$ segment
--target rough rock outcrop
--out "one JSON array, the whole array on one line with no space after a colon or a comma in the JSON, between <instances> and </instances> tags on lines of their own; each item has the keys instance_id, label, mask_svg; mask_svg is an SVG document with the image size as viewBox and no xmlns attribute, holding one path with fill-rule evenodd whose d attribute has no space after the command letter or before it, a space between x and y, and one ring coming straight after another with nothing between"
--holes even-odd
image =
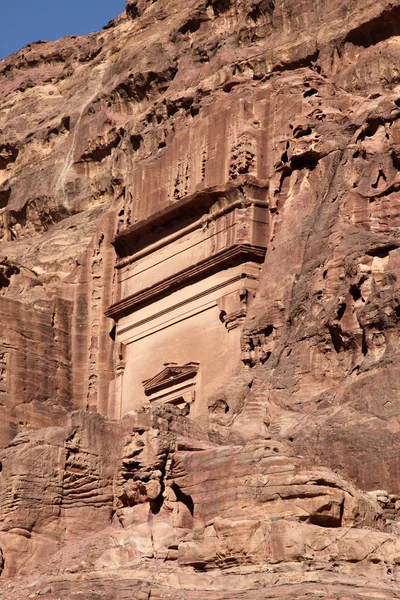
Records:
<instances>
[{"instance_id":1,"label":"rough rock outcrop","mask_svg":"<svg viewBox=\"0 0 400 600\"><path fill-rule=\"evenodd\" d=\"M82 595L91 600L121 598L251 599L256 598L398 598L399 563L399 378L400 292L399 288L400 100L398 61L400 50L400 1L215 0L128 0L125 12L96 34L32 44L0 63L0 309L3 315L0 345L0 499L1 597L12 600L40 595L51 600ZM262 266L251 293L243 286L224 302L213 302L228 333L242 331L231 377L208 396L205 415L190 419L187 408L151 403L124 416L116 400L126 364L117 307L121 306L120 271L151 248L163 248L163 230L184 249L188 234L229 238L234 227L239 244L249 245L249 222L267 231L255 257ZM188 364L204 386L198 364L190 357L165 365L177 382ZM190 285L201 277L194 251L193 261ZM181 406L189 395L186 389L172 400ZM173 273L175 288L183 287L182 273ZM221 361L234 360L221 347ZM155 376L152 389L160 393L160 380ZM149 239L133 239L136 230ZM239 212L227 217L231 205ZM166 283L158 295L169 293Z\"/></svg>"},{"instance_id":2,"label":"rough rock outcrop","mask_svg":"<svg viewBox=\"0 0 400 600\"><path fill-rule=\"evenodd\" d=\"M355 586L358 597L385 593L388 598L396 597L398 566L400 562L400 541L395 523L386 519L378 498L361 492L328 469L305 470L302 458L291 456L285 445L269 440L260 440L237 446L212 444L205 434L175 407L154 407L110 423L103 417L82 412L72 413L64 427L49 428L19 435L3 452L1 490L2 523L0 541L5 559L3 575L9 598L18 598L29 592L50 597L68 598L78 593L90 598L114 598L116 589L127 596L136 586L137 598L146 593L153 597L181 597L177 586L191 597L228 598L222 590L224 579L230 597L251 598L257 593L265 597L291 597L299 589L312 595L320 583L327 587L315 597L331 598L330 590L348 597ZM9 577L17 574L17 578L10 584Z\"/></svg>"}]
</instances>

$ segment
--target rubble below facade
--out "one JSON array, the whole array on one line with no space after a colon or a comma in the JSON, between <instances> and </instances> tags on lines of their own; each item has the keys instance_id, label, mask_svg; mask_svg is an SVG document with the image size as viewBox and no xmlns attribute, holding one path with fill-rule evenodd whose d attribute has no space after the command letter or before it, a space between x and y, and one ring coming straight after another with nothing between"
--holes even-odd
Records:
<instances>
[{"instance_id":1,"label":"rubble below facade","mask_svg":"<svg viewBox=\"0 0 400 600\"><path fill-rule=\"evenodd\" d=\"M400 52L400 2L323 0L127 0L126 11L98 33L51 42L35 42L0 63L0 307L3 316L0 343L0 595L6 600L39 596L51 600L84 596L89 600L136 599L236 600L305 598L347 600L399 598L400 558L400 395L399 348L400 328L400 92L398 67Z\"/></svg>"}]
</instances>

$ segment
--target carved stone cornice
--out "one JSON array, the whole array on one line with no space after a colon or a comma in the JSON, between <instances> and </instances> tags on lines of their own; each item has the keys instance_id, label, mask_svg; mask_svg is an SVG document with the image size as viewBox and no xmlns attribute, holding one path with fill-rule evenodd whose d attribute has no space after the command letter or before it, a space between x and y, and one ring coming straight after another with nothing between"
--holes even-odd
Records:
<instances>
[{"instance_id":1,"label":"carved stone cornice","mask_svg":"<svg viewBox=\"0 0 400 600\"><path fill-rule=\"evenodd\" d=\"M193 378L197 375L199 368L199 363L195 362L191 362L184 365L179 365L172 363L168 365L159 373L155 376L143 382L144 389L146 396L150 396L157 392L167 389L179 383L182 383Z\"/></svg>"},{"instance_id":2,"label":"carved stone cornice","mask_svg":"<svg viewBox=\"0 0 400 600\"><path fill-rule=\"evenodd\" d=\"M118 255L117 268L121 268L136 258L131 255L137 254L136 242L154 234L160 232L160 241L168 237L162 231L166 225L167 229L174 221L186 221L188 225L179 228L178 236L182 235L182 229L192 230L204 224L204 219L213 220L218 216L214 213L206 214L210 207L220 199L224 199L228 203L219 207L223 212L232 210L237 206L247 206L252 205L267 208L269 203L264 200L264 193L268 186L266 181L257 179L249 175L243 175L232 182L193 193L170 205L135 224L119 232L112 242ZM249 190L254 190L253 197L246 197Z\"/></svg>"},{"instance_id":3,"label":"carved stone cornice","mask_svg":"<svg viewBox=\"0 0 400 600\"><path fill-rule=\"evenodd\" d=\"M251 261L258 263L263 263L267 249L247 244L236 244L173 275L152 286L133 294L110 306L105 313L107 317L113 318L116 321L128 314L142 305L153 302L168 293L168 294L183 286L205 277L224 268Z\"/></svg>"}]
</instances>

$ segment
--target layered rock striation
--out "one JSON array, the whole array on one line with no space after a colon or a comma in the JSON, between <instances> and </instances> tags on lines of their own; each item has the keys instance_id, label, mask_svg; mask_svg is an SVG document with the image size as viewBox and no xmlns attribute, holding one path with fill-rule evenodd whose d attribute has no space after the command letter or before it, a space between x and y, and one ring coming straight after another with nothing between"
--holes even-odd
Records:
<instances>
[{"instance_id":1,"label":"layered rock striation","mask_svg":"<svg viewBox=\"0 0 400 600\"><path fill-rule=\"evenodd\" d=\"M46 598L165 598L397 598L400 555L398 512L400 506L398 433L400 428L398 346L400 328L399 237L400 165L399 2L307 0L128 0L125 12L96 34L31 44L0 63L0 309L3 316L0 344L0 501L1 595L11 600L42 595Z\"/></svg>"}]
</instances>

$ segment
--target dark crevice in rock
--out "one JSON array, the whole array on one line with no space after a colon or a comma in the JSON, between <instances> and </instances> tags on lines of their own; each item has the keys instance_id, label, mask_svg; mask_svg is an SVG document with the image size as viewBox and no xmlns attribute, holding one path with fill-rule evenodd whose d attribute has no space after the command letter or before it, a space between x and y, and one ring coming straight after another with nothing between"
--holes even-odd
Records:
<instances>
[{"instance_id":1,"label":"dark crevice in rock","mask_svg":"<svg viewBox=\"0 0 400 600\"><path fill-rule=\"evenodd\" d=\"M174 482L172 486L172 488L176 496L178 502L180 502L185 505L188 509L192 517L193 515L194 517L194 503L192 497L189 495L184 493L180 487Z\"/></svg>"},{"instance_id":2,"label":"dark crevice in rock","mask_svg":"<svg viewBox=\"0 0 400 600\"><path fill-rule=\"evenodd\" d=\"M306 97L310 97L318 93L318 90L314 88L310 88L312 89L307 90L303 93L303 97L306 98Z\"/></svg>"},{"instance_id":3,"label":"dark crevice in rock","mask_svg":"<svg viewBox=\"0 0 400 600\"><path fill-rule=\"evenodd\" d=\"M349 293L350 293L354 301L361 299L362 295L359 286L355 284L352 284L349 289Z\"/></svg>"},{"instance_id":4,"label":"dark crevice in rock","mask_svg":"<svg viewBox=\"0 0 400 600\"><path fill-rule=\"evenodd\" d=\"M12 228L13 225L19 224L23 229L27 223L27 204L21 210L17 211L13 210L9 212L9 220L10 226L9 231L10 229L12 239L16 239L17 237L15 233Z\"/></svg>"},{"instance_id":5,"label":"dark crevice in rock","mask_svg":"<svg viewBox=\"0 0 400 600\"><path fill-rule=\"evenodd\" d=\"M273 70L278 72L295 70L306 67L313 69L319 73L321 68L316 64L318 60L320 52L317 49L314 53L296 61L289 62L280 64L275 66Z\"/></svg>"},{"instance_id":6,"label":"dark crevice in rock","mask_svg":"<svg viewBox=\"0 0 400 600\"><path fill-rule=\"evenodd\" d=\"M345 38L343 43L349 43L366 48L377 44L392 37L400 34L400 7L397 6L383 11L381 15L370 21L365 23L349 32Z\"/></svg>"},{"instance_id":7,"label":"dark crevice in rock","mask_svg":"<svg viewBox=\"0 0 400 600\"><path fill-rule=\"evenodd\" d=\"M41 232L47 231L51 226L61 221L68 216L66 209L61 206L54 208L50 198L45 197L32 199L19 210L10 210L8 213L8 227L13 240L20 237L20 231L14 226L19 225L23 229L26 227L32 231Z\"/></svg>"},{"instance_id":8,"label":"dark crevice in rock","mask_svg":"<svg viewBox=\"0 0 400 600\"><path fill-rule=\"evenodd\" d=\"M137 461L131 459L128 461L123 461L124 472L123 472L122 476L126 479L131 479L133 476L133 479L138 479L139 475L135 476L136 475L139 470L140 472L141 463ZM146 477L141 473L140 473L140 477L141 481L145 481ZM136 452L138 453L141 451L139 450Z\"/></svg>"},{"instance_id":9,"label":"dark crevice in rock","mask_svg":"<svg viewBox=\"0 0 400 600\"><path fill-rule=\"evenodd\" d=\"M79 61L80 63L84 63L89 62L93 60L101 53L102 49L102 47L100 47L83 55L79 57ZM113 21L109 22L112 23L112 22Z\"/></svg>"},{"instance_id":10,"label":"dark crevice in rock","mask_svg":"<svg viewBox=\"0 0 400 600\"><path fill-rule=\"evenodd\" d=\"M255 5L248 15L251 20L256 24L260 21L267 15L272 15L275 9L275 0L262 0L257 4Z\"/></svg>"},{"instance_id":11,"label":"dark crevice in rock","mask_svg":"<svg viewBox=\"0 0 400 600\"><path fill-rule=\"evenodd\" d=\"M314 151L310 150L310 151L304 153L300 155L295 155L291 157L290 162L291 168L294 170L301 170L303 169L314 170L318 163L321 157L320 154Z\"/></svg>"},{"instance_id":12,"label":"dark crevice in rock","mask_svg":"<svg viewBox=\"0 0 400 600\"><path fill-rule=\"evenodd\" d=\"M126 5L126 10L127 16L133 20L140 16L140 13L138 9L137 4L136 2L128 2Z\"/></svg>"},{"instance_id":13,"label":"dark crevice in rock","mask_svg":"<svg viewBox=\"0 0 400 600\"><path fill-rule=\"evenodd\" d=\"M281 158L282 163L287 163L288 161L288 154L286 150L282 155Z\"/></svg>"},{"instance_id":14,"label":"dark crevice in rock","mask_svg":"<svg viewBox=\"0 0 400 600\"><path fill-rule=\"evenodd\" d=\"M0 289L2 289L10 286L12 276L16 275L20 273L20 269L16 266L12 265L0 265Z\"/></svg>"},{"instance_id":15,"label":"dark crevice in rock","mask_svg":"<svg viewBox=\"0 0 400 600\"><path fill-rule=\"evenodd\" d=\"M211 5L215 16L218 16L229 10L231 7L231 0L212 0L208 3L207 7Z\"/></svg>"},{"instance_id":16,"label":"dark crevice in rock","mask_svg":"<svg viewBox=\"0 0 400 600\"><path fill-rule=\"evenodd\" d=\"M61 124L56 127L50 128L49 129L47 133L46 139L51 139L49 138L55 137L66 131L69 132L70 130L70 123L71 119L68 115L67 117L65 117L61 120Z\"/></svg>"},{"instance_id":17,"label":"dark crevice in rock","mask_svg":"<svg viewBox=\"0 0 400 600\"><path fill-rule=\"evenodd\" d=\"M131 135L130 138L130 142L133 150L136 152L140 149L141 145L143 142L143 137L139 134L137 135Z\"/></svg>"},{"instance_id":18,"label":"dark crevice in rock","mask_svg":"<svg viewBox=\"0 0 400 600\"><path fill-rule=\"evenodd\" d=\"M150 6L156 2L156 0L127 0L125 10L128 17L133 20L141 16L146 10Z\"/></svg>"},{"instance_id":19,"label":"dark crevice in rock","mask_svg":"<svg viewBox=\"0 0 400 600\"><path fill-rule=\"evenodd\" d=\"M369 250L365 253L369 256L373 257L386 258L389 254L390 252L399 248L400 247L396 244L387 244L389 245L381 246L377 247Z\"/></svg>"},{"instance_id":20,"label":"dark crevice in rock","mask_svg":"<svg viewBox=\"0 0 400 600\"><path fill-rule=\"evenodd\" d=\"M229 405L226 400L226 399L221 397L214 400L209 400L208 405L208 409L209 413L214 414L226 414L228 413L230 409Z\"/></svg>"},{"instance_id":21,"label":"dark crevice in rock","mask_svg":"<svg viewBox=\"0 0 400 600\"><path fill-rule=\"evenodd\" d=\"M155 500L151 500L150 503L150 508L153 515L155 515L159 514L164 502L163 494L161 493Z\"/></svg>"},{"instance_id":22,"label":"dark crevice in rock","mask_svg":"<svg viewBox=\"0 0 400 600\"><path fill-rule=\"evenodd\" d=\"M361 347L362 353L365 357L366 356L368 352L368 347L367 343L365 330L363 330L362 337L362 349Z\"/></svg>"},{"instance_id":23,"label":"dark crevice in rock","mask_svg":"<svg viewBox=\"0 0 400 600\"><path fill-rule=\"evenodd\" d=\"M311 524L326 528L338 528L342 526L342 523L344 511L344 499L340 506L340 511L338 516L333 515L328 512L332 509L331 502L321 507L318 512L313 513L310 517L309 522Z\"/></svg>"},{"instance_id":24,"label":"dark crevice in rock","mask_svg":"<svg viewBox=\"0 0 400 600\"><path fill-rule=\"evenodd\" d=\"M309 126L305 127L301 126L299 126L295 128L293 132L293 137L297 139L303 137L308 136L312 134L312 130Z\"/></svg>"},{"instance_id":25,"label":"dark crevice in rock","mask_svg":"<svg viewBox=\"0 0 400 600\"><path fill-rule=\"evenodd\" d=\"M380 169L376 180L371 186L373 189L377 189L379 185L381 182L382 181L386 183L387 179L382 169Z\"/></svg>"},{"instance_id":26,"label":"dark crevice in rock","mask_svg":"<svg viewBox=\"0 0 400 600\"><path fill-rule=\"evenodd\" d=\"M95 148L84 153L81 157L80 162L87 162L91 161L96 162L100 162L107 157L111 155L112 150L118 146L121 140L120 136L116 134L116 136L112 141L107 144L99 146Z\"/></svg>"},{"instance_id":27,"label":"dark crevice in rock","mask_svg":"<svg viewBox=\"0 0 400 600\"><path fill-rule=\"evenodd\" d=\"M344 315L345 312L347 307L346 303L342 303L339 307L337 311L337 316L340 321Z\"/></svg>"},{"instance_id":28,"label":"dark crevice in rock","mask_svg":"<svg viewBox=\"0 0 400 600\"><path fill-rule=\"evenodd\" d=\"M192 562L190 563L193 568L197 571L202 571L206 570L207 563L198 561L199 562Z\"/></svg>"},{"instance_id":29,"label":"dark crevice in rock","mask_svg":"<svg viewBox=\"0 0 400 600\"><path fill-rule=\"evenodd\" d=\"M394 151L392 151L391 154L392 163L395 169L399 171L400 171L400 156Z\"/></svg>"},{"instance_id":30,"label":"dark crevice in rock","mask_svg":"<svg viewBox=\"0 0 400 600\"><path fill-rule=\"evenodd\" d=\"M356 141L363 140L367 137L373 137L376 133L379 127L380 126L384 124L384 120L383 119L378 117L379 118L372 118L368 119L366 126L363 129L358 136Z\"/></svg>"},{"instance_id":31,"label":"dark crevice in rock","mask_svg":"<svg viewBox=\"0 0 400 600\"><path fill-rule=\"evenodd\" d=\"M187 97L179 98L175 100L168 100L164 103L167 109L167 113L168 117L172 117L182 109L187 113L191 110L194 101L194 97Z\"/></svg>"},{"instance_id":32,"label":"dark crevice in rock","mask_svg":"<svg viewBox=\"0 0 400 600\"><path fill-rule=\"evenodd\" d=\"M0 209L4 209L7 205L9 201L11 194L11 188L6 188L8 189L0 190Z\"/></svg>"},{"instance_id":33,"label":"dark crevice in rock","mask_svg":"<svg viewBox=\"0 0 400 600\"><path fill-rule=\"evenodd\" d=\"M335 351L338 353L345 349L345 344L342 335L342 331L339 325L328 325L329 333L330 331L331 338Z\"/></svg>"},{"instance_id":34,"label":"dark crevice in rock","mask_svg":"<svg viewBox=\"0 0 400 600\"><path fill-rule=\"evenodd\" d=\"M150 71L143 73L132 74L128 79L122 82L116 87L115 92L128 101L133 100L140 103L154 93L162 93L166 91L178 72L176 67L170 67L164 72L156 72Z\"/></svg>"},{"instance_id":35,"label":"dark crevice in rock","mask_svg":"<svg viewBox=\"0 0 400 600\"><path fill-rule=\"evenodd\" d=\"M263 332L266 338L273 334L274 328L272 324L271 324L266 327L265 328Z\"/></svg>"},{"instance_id":36,"label":"dark crevice in rock","mask_svg":"<svg viewBox=\"0 0 400 600\"><path fill-rule=\"evenodd\" d=\"M16 162L19 152L19 151L14 145L10 144L0 145L0 170L6 169L7 165Z\"/></svg>"},{"instance_id":37,"label":"dark crevice in rock","mask_svg":"<svg viewBox=\"0 0 400 600\"><path fill-rule=\"evenodd\" d=\"M181 27L178 32L182 34L182 35L193 33L199 30L200 26L201 26L202 20L201 18L191 18L183 25Z\"/></svg>"},{"instance_id":38,"label":"dark crevice in rock","mask_svg":"<svg viewBox=\"0 0 400 600\"><path fill-rule=\"evenodd\" d=\"M290 178L292 174L292 170L288 167L287 166L283 167L279 184L279 189L274 193L279 194L283 194L283 197L287 196L289 192ZM286 160L288 160L287 155L286 156Z\"/></svg>"}]
</instances>

